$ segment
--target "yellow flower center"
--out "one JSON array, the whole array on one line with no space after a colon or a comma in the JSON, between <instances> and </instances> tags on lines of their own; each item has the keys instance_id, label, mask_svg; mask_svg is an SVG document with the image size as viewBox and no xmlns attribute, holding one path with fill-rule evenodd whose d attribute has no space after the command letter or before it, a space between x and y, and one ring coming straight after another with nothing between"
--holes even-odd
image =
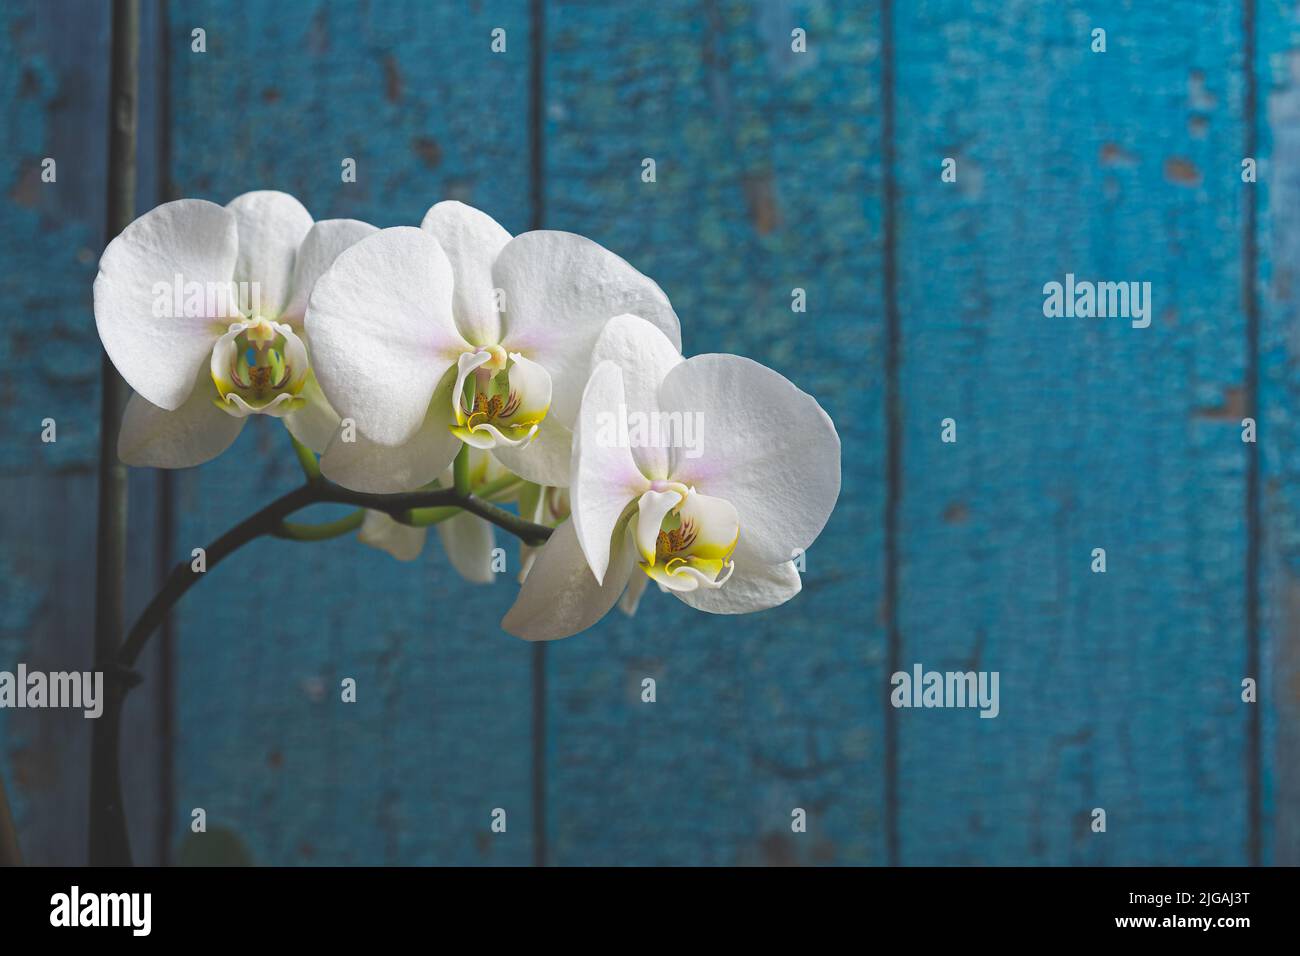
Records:
<instances>
[{"instance_id":1,"label":"yellow flower center","mask_svg":"<svg viewBox=\"0 0 1300 956\"><path fill-rule=\"evenodd\" d=\"M655 556L655 564L668 564L670 560L681 557L688 552L697 535L693 522L686 520L677 528L670 530L662 530L657 534Z\"/></svg>"},{"instance_id":2,"label":"yellow flower center","mask_svg":"<svg viewBox=\"0 0 1300 956\"><path fill-rule=\"evenodd\" d=\"M513 391L503 394L499 393L490 395L483 391L476 391L471 408L461 404L467 418L466 427L472 429L477 425L502 420L514 414L518 409L520 401L518 394Z\"/></svg>"},{"instance_id":3,"label":"yellow flower center","mask_svg":"<svg viewBox=\"0 0 1300 956\"><path fill-rule=\"evenodd\" d=\"M641 558L640 567L650 577L666 588L678 591L721 587L730 576L733 567L732 556L740 536L736 509L723 499L709 497L676 482L655 481L637 502L634 532Z\"/></svg>"},{"instance_id":4,"label":"yellow flower center","mask_svg":"<svg viewBox=\"0 0 1300 956\"><path fill-rule=\"evenodd\" d=\"M299 396L307 381L308 374L306 349L290 327L259 318L233 324L215 345L211 363L211 374L219 396L215 401L218 407L239 418L254 413L265 413L280 416L305 404Z\"/></svg>"}]
</instances>

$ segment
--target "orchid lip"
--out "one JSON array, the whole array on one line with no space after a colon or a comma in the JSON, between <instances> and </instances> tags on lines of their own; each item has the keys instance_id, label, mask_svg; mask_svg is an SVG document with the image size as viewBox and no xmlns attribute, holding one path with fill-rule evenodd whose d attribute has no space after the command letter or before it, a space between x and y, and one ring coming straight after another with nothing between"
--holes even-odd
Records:
<instances>
[{"instance_id":1,"label":"orchid lip","mask_svg":"<svg viewBox=\"0 0 1300 956\"><path fill-rule=\"evenodd\" d=\"M451 397L454 420L451 432L468 444L485 449L500 446L521 446L533 440L549 410L551 385L549 376L542 367L526 359L519 352L509 353L502 346L496 345L462 353L457 361L457 380Z\"/></svg>"},{"instance_id":2,"label":"orchid lip","mask_svg":"<svg viewBox=\"0 0 1300 956\"><path fill-rule=\"evenodd\" d=\"M299 397L306 383L309 369L305 345L290 326L258 317L232 323L214 345L210 365L210 372L218 393L214 402L219 408L236 417L244 417L250 414L268 414L279 417L305 405L305 400Z\"/></svg>"},{"instance_id":3,"label":"orchid lip","mask_svg":"<svg viewBox=\"0 0 1300 956\"><path fill-rule=\"evenodd\" d=\"M735 508L726 500L702 495L679 482L655 481L636 503L636 512L631 529L641 558L640 567L650 577L669 590L685 592L701 588L716 589L725 584L734 569L732 558L739 536L739 523Z\"/></svg>"}]
</instances>

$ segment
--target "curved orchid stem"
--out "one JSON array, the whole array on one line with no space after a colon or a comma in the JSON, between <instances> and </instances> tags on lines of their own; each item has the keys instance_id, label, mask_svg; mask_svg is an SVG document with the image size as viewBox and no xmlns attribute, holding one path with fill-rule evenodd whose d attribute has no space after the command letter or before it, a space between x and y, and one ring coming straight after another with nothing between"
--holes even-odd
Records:
<instances>
[{"instance_id":1,"label":"curved orchid stem","mask_svg":"<svg viewBox=\"0 0 1300 956\"><path fill-rule=\"evenodd\" d=\"M400 522L412 527L429 527L456 516L462 512L459 507L443 506L441 507L413 508L397 517Z\"/></svg>"},{"instance_id":2,"label":"curved orchid stem","mask_svg":"<svg viewBox=\"0 0 1300 956\"><path fill-rule=\"evenodd\" d=\"M290 439L298 461L308 482L320 479L321 473L318 460L314 452L291 435Z\"/></svg>"},{"instance_id":3,"label":"curved orchid stem","mask_svg":"<svg viewBox=\"0 0 1300 956\"><path fill-rule=\"evenodd\" d=\"M500 480L480 486L478 496L470 490L466 455L457 456L455 488L428 487L412 492L387 495L358 493L334 484L321 475L315 454L295 440L292 444L306 479L304 484L268 504L221 535L204 550L202 563L181 561L173 567L162 587L142 612L111 659L110 679L116 690L107 703L100 749L113 768L112 781L117 782L117 759L120 748L121 709L127 692L141 680L132 669L146 644L181 597L208 571L230 554L259 537L270 536L299 541L319 541L337 537L361 526L367 509L380 511L408 524L430 525L463 511L472 513L512 534L529 546L540 546L551 535L551 528L527 521L488 502L485 498L506 490L512 482ZM324 503L351 505L358 509L343 518L318 524L291 522L285 519L305 507ZM114 842L114 853L99 853L100 861L127 865L131 862L125 818L119 813L105 824ZM17 857L4 825L7 814L0 811L0 861L13 862Z\"/></svg>"},{"instance_id":4,"label":"curved orchid stem","mask_svg":"<svg viewBox=\"0 0 1300 956\"><path fill-rule=\"evenodd\" d=\"M284 539L306 542L328 540L345 534L361 527L364 519L364 509L358 509L342 518L333 521L315 524L282 521L277 529L272 532L273 536Z\"/></svg>"},{"instance_id":5,"label":"curved orchid stem","mask_svg":"<svg viewBox=\"0 0 1300 956\"><path fill-rule=\"evenodd\" d=\"M469 457L469 445L462 445L453 461L453 477L455 490L462 494L468 494L470 490Z\"/></svg>"},{"instance_id":6,"label":"curved orchid stem","mask_svg":"<svg viewBox=\"0 0 1300 956\"><path fill-rule=\"evenodd\" d=\"M513 474L507 474L474 489L476 495L486 500L490 500L499 493L507 490L511 490L516 486L524 484L524 480Z\"/></svg>"},{"instance_id":7,"label":"curved orchid stem","mask_svg":"<svg viewBox=\"0 0 1300 956\"><path fill-rule=\"evenodd\" d=\"M452 487L384 495L355 492L323 481L319 487L322 496L317 501L348 504L383 512L398 520L408 524L419 523L411 519L411 513L422 509L445 508L459 509L474 514L516 536L527 545L540 546L550 535L552 529L526 520L489 502L472 492L463 494Z\"/></svg>"},{"instance_id":8,"label":"curved orchid stem","mask_svg":"<svg viewBox=\"0 0 1300 956\"><path fill-rule=\"evenodd\" d=\"M472 493L462 494L453 488L441 488L386 495L355 492L318 477L279 498L226 532L205 548L205 571L195 571L190 563L183 561L173 567L162 589L153 598L132 627L117 656L117 667L130 670L146 643L173 606L196 582L228 555L258 537L268 535L305 540L323 540L343 534L360 524L361 511L325 525L287 524L286 517L310 505L324 503L344 504L380 511L408 523L430 524L458 510L470 512L514 535L529 546L539 546L548 539L553 529L525 520L486 501ZM422 514L426 521L415 520Z\"/></svg>"},{"instance_id":9,"label":"curved orchid stem","mask_svg":"<svg viewBox=\"0 0 1300 956\"><path fill-rule=\"evenodd\" d=\"M206 570L216 565L228 555L249 542L263 535L273 533L288 515L318 500L316 487L310 482L279 498L235 526L206 547L204 571L196 571L191 563L183 561L173 566L161 590L157 592L131 628L117 655L117 665L127 670L133 666L148 639L160 624L167 613L187 590L206 574Z\"/></svg>"}]
</instances>

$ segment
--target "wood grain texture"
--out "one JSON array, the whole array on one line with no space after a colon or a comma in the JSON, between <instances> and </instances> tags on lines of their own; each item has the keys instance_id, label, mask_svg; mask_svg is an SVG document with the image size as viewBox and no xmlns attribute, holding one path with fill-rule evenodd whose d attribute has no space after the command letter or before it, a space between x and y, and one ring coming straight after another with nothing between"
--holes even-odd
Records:
<instances>
[{"instance_id":1,"label":"wood grain texture","mask_svg":"<svg viewBox=\"0 0 1300 956\"><path fill-rule=\"evenodd\" d=\"M104 237L108 13L103 4L68 0L54 17L45 3L8 4L0 18L0 120L8 146L1 161L0 291L9 305L0 335L0 594L0 669L12 671L19 661L44 672L91 669L94 592L95 458L97 454L99 347L91 305L91 287ZM26 861L38 864L80 864L86 860L90 723L79 712L56 710L0 711L0 771L7 779ZM160 685L155 654L148 654L139 667L148 682L130 698L124 714L123 787L138 861L158 862L157 838ZM128 582L127 607L134 614L152 592L155 475L142 473L131 477L132 512L128 546L131 565L141 571ZM153 50L142 55L141 203L151 203L154 189L152 147L156 130ZM48 416L57 422L57 442L41 443L41 421ZM41 181L41 161L48 156L57 162L55 183Z\"/></svg>"},{"instance_id":2,"label":"wood grain texture","mask_svg":"<svg viewBox=\"0 0 1300 956\"><path fill-rule=\"evenodd\" d=\"M895 0L888 35L881 0L674 0L646 5L573 0L172 3L166 33L147 2L140 208L169 192L223 202L249 189L287 189L315 214L412 225L435 200L462 198L522 232L538 198L548 227L587 233L660 282L681 315L686 353L740 352L776 369L823 402L843 438L843 491L835 515L808 557L804 593L784 608L744 618L710 618L656 592L582 636L548 646L545 733L548 861L559 864L887 863L891 835L903 864L1233 864L1300 861L1300 339L1295 273L1300 251L1300 15L1294 1L1053 4L1017 0ZM124 761L136 858L151 863L185 839L192 807L239 833L259 864L525 864L533 861L530 648L497 628L515 587L463 585L432 540L421 562L406 566L347 538L313 546L261 540L215 571L179 607L174 795L162 770L165 685L152 651L128 706ZM0 324L0 669L90 667L98 353L89 293L102 243L107 8L90 0L17 1L0 12L0 291L10 306ZM183 557L300 479L282 427L258 419L217 463L176 475L175 539L157 551L157 476L132 474L132 607L144 602L159 564ZM83 863L89 726L70 712L0 711L0 761L30 863ZM1000 672L1001 716L981 721L972 710L888 710L887 573L893 560L900 665ZM1041 286L1069 272L1088 280L1150 280L1156 314L1146 330L1119 319L1044 318ZM897 551L887 550L887 292L898 300L900 453ZM543 154L530 152L531 13L542 10ZM897 814L889 812L885 739L898 740ZM1259 446L1239 439L1257 373ZM170 97L170 165L156 166L164 95ZM1260 183L1242 184L1239 161L1257 139ZM896 231L885 232L886 180L897 185ZM1258 474L1261 538L1250 538L1251 483ZM1257 634L1248 613L1252 561L1260 573ZM886 169L884 105L893 99L893 166ZM58 185L40 183L41 157L59 159ZM1239 701L1244 676L1261 680L1258 705ZM343 676L359 681L357 704L338 701ZM791 808L809 811L808 834L790 833ZM341 158L357 159L358 183L339 182ZM508 810L507 834L489 833L492 808ZM1091 808L1107 809L1107 834L1089 832ZM58 420L59 442L38 442L45 416ZM507 29L507 54L490 53L490 30ZM1107 53L1089 52L1092 27L1107 29ZM1089 572L1092 548L1107 549L1107 574ZM942 418L957 419L958 443L940 442ZM641 678L657 679L657 703L640 702ZM958 182L939 181L944 157L958 160ZM808 313L790 312L792 288L806 289ZM807 30L808 53L790 52L793 28ZM1256 282L1258 344L1244 284ZM191 30L202 27L209 52L191 53ZM643 158L656 159L657 183L641 182ZM533 160L542 161L541 196L530 194Z\"/></svg>"},{"instance_id":3,"label":"wood grain texture","mask_svg":"<svg viewBox=\"0 0 1300 956\"><path fill-rule=\"evenodd\" d=\"M513 595L507 582L481 589L460 583L432 539L421 562L407 566L347 538L313 546L264 539L247 548L188 596L176 619L179 670L177 840L187 835L191 809L203 806L210 826L232 827L261 864L526 863L530 859L529 752L530 719L529 647L501 634L496 624ZM523 1L477 6L412 2L375 4L277 3L188 4L172 13L173 176L178 194L226 202L244 190L281 189L298 195L317 219L349 215L382 225L417 224L431 203L453 197L478 205L514 232L526 227L529 207L527 134L528 8ZM251 422L234 447L215 463L180 476L175 557L188 554L300 479L283 427L270 419ZM488 827L493 807L507 809L507 833L493 836ZM498 25L507 30L507 53L490 53L490 31ZM357 159L357 183L340 183L342 158ZM357 703L340 703L342 678L357 679ZM190 53L191 30L206 29L207 54Z\"/></svg>"},{"instance_id":4,"label":"wood grain texture","mask_svg":"<svg viewBox=\"0 0 1300 956\"><path fill-rule=\"evenodd\" d=\"M1263 725L1263 855L1266 862L1292 866L1300 864L1300 414L1300 242L1300 124L1300 10L1289 0L1260 2L1257 17L1259 53L1256 70L1261 96L1258 120L1261 129L1259 190L1260 396L1259 420L1262 491L1262 547L1260 708Z\"/></svg>"},{"instance_id":5,"label":"wood grain texture","mask_svg":"<svg viewBox=\"0 0 1300 956\"><path fill-rule=\"evenodd\" d=\"M615 612L590 632L548 648L549 832L557 864L873 863L882 861L882 745L878 689L884 685L881 603L883 458L881 394L879 36L877 4L660 3L650 16L628 4L547 3L546 226L584 231L660 282L682 319L685 352L739 352L776 369L819 399L837 424L843 443L843 492L831 522L808 554L803 593L784 607L739 619L703 615L652 589L632 620ZM791 53L791 29L808 30L809 53ZM657 679L657 703L640 702L641 678ZM791 810L808 810L808 833L791 833ZM807 290L807 314L790 311L794 287ZM656 183L641 182L642 159L656 160Z\"/></svg>"},{"instance_id":6,"label":"wood grain texture","mask_svg":"<svg viewBox=\"0 0 1300 956\"><path fill-rule=\"evenodd\" d=\"M963 710L899 711L902 861L909 863L1238 864L1248 861L1247 707L1238 698L1245 665L1246 451L1239 425L1247 342L1240 294L1243 49L1240 10L1216 2L1090 6L998 2L897 4L898 166L903 201L900 237L904 435L900 623L904 662L940 670L999 670L1002 714L990 721ZM1042 285L1071 273L1088 280L1150 280L1155 318L1146 330L1121 319L1044 318ZM958 159L958 183L940 183L942 158ZM1092 27L1107 29L1107 52L1090 53ZM958 443L940 443L940 421L956 419ZM1108 573L1090 573L1091 551L1106 548ZM1109 814L1106 834L1089 831L1095 806Z\"/></svg>"}]
</instances>

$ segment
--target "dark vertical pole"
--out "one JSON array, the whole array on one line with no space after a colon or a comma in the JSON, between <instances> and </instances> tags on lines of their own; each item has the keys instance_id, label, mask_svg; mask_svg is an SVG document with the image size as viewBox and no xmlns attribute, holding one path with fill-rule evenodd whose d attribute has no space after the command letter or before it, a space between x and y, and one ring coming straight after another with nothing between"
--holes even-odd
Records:
<instances>
[{"instance_id":1,"label":"dark vertical pole","mask_svg":"<svg viewBox=\"0 0 1300 956\"><path fill-rule=\"evenodd\" d=\"M533 817L533 866L546 866L548 861L546 798L546 643L537 641L532 648L532 769L531 773Z\"/></svg>"},{"instance_id":2,"label":"dark vertical pole","mask_svg":"<svg viewBox=\"0 0 1300 956\"><path fill-rule=\"evenodd\" d=\"M1246 444L1246 503L1247 545L1245 575L1246 645L1246 674L1259 682L1261 665L1259 606L1261 598L1260 577L1260 556L1262 547L1259 434L1264 429L1258 419L1260 320L1257 290L1258 272L1258 220L1257 185L1246 187L1243 229L1242 282L1242 302L1246 325L1245 414L1257 422L1257 443ZM1261 833L1262 803L1261 704L1246 708L1248 716L1246 768L1248 825L1246 857L1251 866L1262 863ZM1245 156L1258 158L1258 77L1255 0L1243 0L1244 61L1246 69L1244 98Z\"/></svg>"},{"instance_id":3,"label":"dark vertical pole","mask_svg":"<svg viewBox=\"0 0 1300 956\"><path fill-rule=\"evenodd\" d=\"M544 66L545 44L545 0L531 0L531 48L529 134L531 213L531 229L543 229L545 220L544 164ZM548 861L546 795L546 643L537 641L532 648L531 672L532 694L532 763L531 772L532 794L533 862L535 866L546 866Z\"/></svg>"},{"instance_id":4,"label":"dark vertical pole","mask_svg":"<svg viewBox=\"0 0 1300 956\"><path fill-rule=\"evenodd\" d=\"M102 363L102 375L96 566L96 621L94 645L94 668L104 674L105 710L94 726L91 758L89 863L93 865L130 865L131 859L122 798L118 746L123 696L126 690L114 663L123 628L127 506L127 474L116 453L119 424L129 391L105 354ZM121 232L134 216L135 198L139 20L139 0L113 0L109 102L109 146L106 242Z\"/></svg>"},{"instance_id":5,"label":"dark vertical pole","mask_svg":"<svg viewBox=\"0 0 1300 956\"><path fill-rule=\"evenodd\" d=\"M885 306L885 337L886 493L884 523L885 573L884 602L887 648L887 677L901 669L901 637L898 618L899 582L899 513L901 501L902 455L902 417L899 378L901 336L897 294L897 184L895 176L895 123L896 91L892 0L884 0L881 13L882 51L882 150L884 185L883 231L884 251L883 274ZM899 752L897 711L890 705L889 683L882 687L881 697L884 702L885 747L884 762L886 859L889 865L900 864L898 790Z\"/></svg>"},{"instance_id":6,"label":"dark vertical pole","mask_svg":"<svg viewBox=\"0 0 1300 956\"><path fill-rule=\"evenodd\" d=\"M15 826L10 806L8 802L3 776L0 776L0 867L23 865Z\"/></svg>"}]
</instances>

